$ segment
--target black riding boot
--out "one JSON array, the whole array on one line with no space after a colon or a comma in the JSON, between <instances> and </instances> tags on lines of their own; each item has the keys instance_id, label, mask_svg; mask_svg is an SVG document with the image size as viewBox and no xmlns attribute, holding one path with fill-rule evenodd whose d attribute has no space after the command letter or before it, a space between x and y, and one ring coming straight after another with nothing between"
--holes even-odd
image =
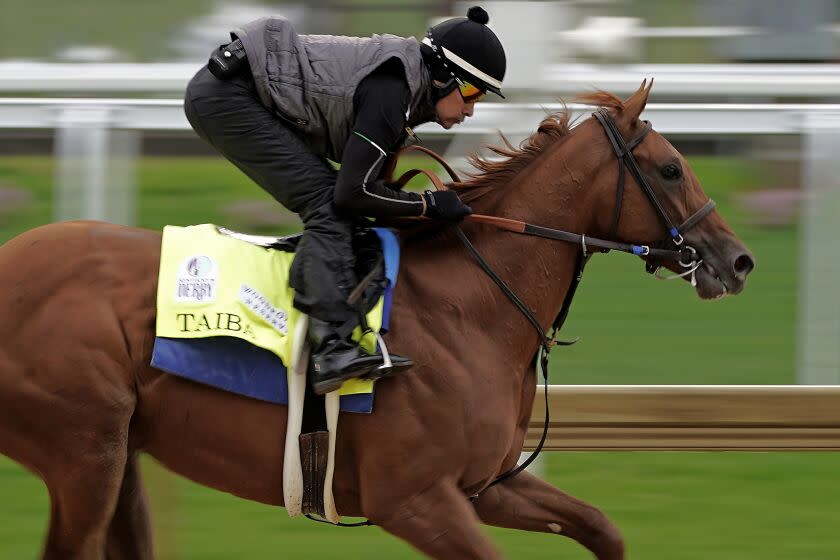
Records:
<instances>
[{"instance_id":1,"label":"black riding boot","mask_svg":"<svg viewBox=\"0 0 840 560\"><path fill-rule=\"evenodd\" d=\"M369 354L354 341L341 336L338 325L318 320L310 317L309 330L309 338L313 351L311 359L312 367L311 371L313 391L319 395L331 392L339 388L345 380L357 377L369 379L378 379L405 370L413 365L413 361L406 357L390 354L391 366L386 368L383 354L379 353Z\"/></svg>"}]
</instances>

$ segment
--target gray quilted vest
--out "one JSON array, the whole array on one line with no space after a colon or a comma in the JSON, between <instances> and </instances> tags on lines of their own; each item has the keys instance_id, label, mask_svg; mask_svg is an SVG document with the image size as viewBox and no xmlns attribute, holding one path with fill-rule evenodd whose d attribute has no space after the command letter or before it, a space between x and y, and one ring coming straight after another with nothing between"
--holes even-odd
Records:
<instances>
[{"instance_id":1,"label":"gray quilted vest","mask_svg":"<svg viewBox=\"0 0 840 560\"><path fill-rule=\"evenodd\" d=\"M288 20L278 17L268 17L256 20L231 33L232 37L242 40L260 99L265 106L273 111L297 132L313 152L339 163L354 120L353 96L359 83L385 61L396 57L403 63L411 97L403 101L410 127L435 119L429 74L423 63L418 42L413 38L404 38L391 35L375 35L369 38L316 35L298 35Z\"/></svg>"}]
</instances>

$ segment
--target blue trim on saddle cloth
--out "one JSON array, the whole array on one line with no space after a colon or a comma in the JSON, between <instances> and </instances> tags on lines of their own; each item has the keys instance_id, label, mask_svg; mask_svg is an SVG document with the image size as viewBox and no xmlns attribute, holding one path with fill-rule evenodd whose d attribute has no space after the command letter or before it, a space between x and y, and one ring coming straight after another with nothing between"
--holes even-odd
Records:
<instances>
[{"instance_id":1,"label":"blue trim on saddle cloth","mask_svg":"<svg viewBox=\"0 0 840 560\"><path fill-rule=\"evenodd\" d=\"M178 376L233 393L276 404L288 404L287 368L276 354L235 337L181 338L155 337L151 366ZM398 239L392 231L382 228L373 228L380 239L383 251L386 277L388 281L384 294L382 325L380 331L384 333L388 329L393 290L397 280L400 253ZM360 393L340 396L340 410L345 412L372 413L374 393Z\"/></svg>"},{"instance_id":2,"label":"blue trim on saddle cloth","mask_svg":"<svg viewBox=\"0 0 840 560\"><path fill-rule=\"evenodd\" d=\"M287 369L279 358L271 352L234 337L216 337L196 339L179 339L156 337L151 365L156 368L181 377L233 393L276 404L288 404ZM340 410L347 412L372 413L374 393L364 393L340 396Z\"/></svg>"},{"instance_id":3,"label":"blue trim on saddle cloth","mask_svg":"<svg viewBox=\"0 0 840 560\"><path fill-rule=\"evenodd\" d=\"M372 228L380 238L384 257L385 269L385 275L389 282L384 293L382 325L381 324L380 332L384 333L388 331L393 289L396 283L400 260L400 252L398 240L396 236L391 230L384 228Z\"/></svg>"}]
</instances>

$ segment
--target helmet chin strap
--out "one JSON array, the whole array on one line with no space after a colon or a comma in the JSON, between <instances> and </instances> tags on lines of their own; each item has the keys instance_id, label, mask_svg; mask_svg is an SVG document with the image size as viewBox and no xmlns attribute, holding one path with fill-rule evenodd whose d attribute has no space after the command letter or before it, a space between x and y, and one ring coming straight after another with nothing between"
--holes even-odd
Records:
<instances>
[{"instance_id":1,"label":"helmet chin strap","mask_svg":"<svg viewBox=\"0 0 840 560\"><path fill-rule=\"evenodd\" d=\"M430 75L432 99L434 103L447 96L459 86L450 71L446 68L442 62L433 52L431 48L424 44L421 47L424 63Z\"/></svg>"},{"instance_id":2,"label":"helmet chin strap","mask_svg":"<svg viewBox=\"0 0 840 560\"><path fill-rule=\"evenodd\" d=\"M434 103L436 103L448 95L458 87L458 85L454 78L450 78L450 80L440 85L441 82L434 80L432 82L432 96Z\"/></svg>"},{"instance_id":3,"label":"helmet chin strap","mask_svg":"<svg viewBox=\"0 0 840 560\"><path fill-rule=\"evenodd\" d=\"M436 46L430 30L426 35L428 43L424 41L420 46L421 52L425 66L429 71L431 79L432 97L434 103L447 96L459 86L454 74L441 54L440 50Z\"/></svg>"}]
</instances>

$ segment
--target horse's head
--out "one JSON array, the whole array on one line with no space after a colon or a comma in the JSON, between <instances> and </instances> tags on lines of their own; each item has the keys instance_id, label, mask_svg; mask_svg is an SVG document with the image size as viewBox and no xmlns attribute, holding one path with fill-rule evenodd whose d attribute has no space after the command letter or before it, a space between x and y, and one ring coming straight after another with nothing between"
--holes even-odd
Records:
<instances>
[{"instance_id":1,"label":"horse's head","mask_svg":"<svg viewBox=\"0 0 840 560\"><path fill-rule=\"evenodd\" d=\"M591 142L590 150L599 160L590 186L597 229L602 234L623 242L679 251L682 259L676 260L646 255L648 270L653 271L661 266L688 278L695 278L698 296L708 299L739 293L744 287L747 275L754 269L754 258L715 209L685 158L664 138L638 117L646 105L653 81L649 85L643 82L639 90L624 102L609 94L601 93L585 96L584 101L609 107L601 110L585 125Z\"/></svg>"},{"instance_id":2,"label":"horse's head","mask_svg":"<svg viewBox=\"0 0 840 560\"><path fill-rule=\"evenodd\" d=\"M505 146L487 146L491 151L506 158L500 161L476 156L472 161L480 172L458 187L464 200L478 212L564 231L626 244L621 249L634 252L647 261L648 272L657 272L662 266L695 283L699 297L710 299L741 292L755 260L714 208L685 158L665 139L639 118L646 104L652 84L644 83L626 102L604 91L581 97L585 103L601 107L592 118L571 129L568 112L564 111L544 119L537 131L516 148L504 139ZM571 241L575 236L563 235L562 240Z\"/></svg>"}]
</instances>

